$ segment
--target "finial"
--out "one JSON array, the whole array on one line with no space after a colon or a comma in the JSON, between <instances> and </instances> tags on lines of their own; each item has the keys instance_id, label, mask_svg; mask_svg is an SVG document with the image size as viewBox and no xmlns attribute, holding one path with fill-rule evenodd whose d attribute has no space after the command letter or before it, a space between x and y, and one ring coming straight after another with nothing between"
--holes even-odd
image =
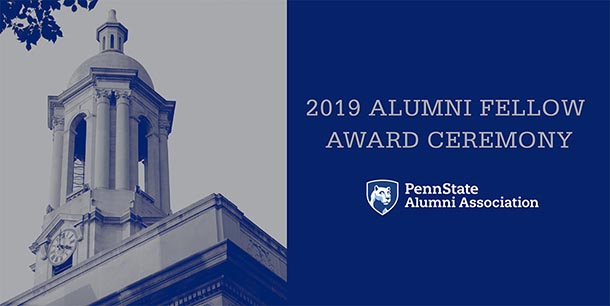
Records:
<instances>
[{"instance_id":1,"label":"finial","mask_svg":"<svg viewBox=\"0 0 610 306\"><path fill-rule=\"evenodd\" d=\"M114 9L110 9L108 13L108 17L107 22L117 23L118 22L116 18L116 10Z\"/></svg>"}]
</instances>

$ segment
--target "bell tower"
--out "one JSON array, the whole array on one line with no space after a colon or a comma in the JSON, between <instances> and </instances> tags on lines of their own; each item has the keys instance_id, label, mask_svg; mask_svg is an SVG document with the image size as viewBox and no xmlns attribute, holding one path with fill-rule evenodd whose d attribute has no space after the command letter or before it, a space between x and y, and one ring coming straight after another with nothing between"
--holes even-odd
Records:
<instances>
[{"instance_id":1,"label":"bell tower","mask_svg":"<svg viewBox=\"0 0 610 306\"><path fill-rule=\"evenodd\" d=\"M100 52L82 63L73 74L66 90L56 96L48 96L48 125L52 132L51 171L49 201L44 218L41 233L29 248L36 256L36 261L31 267L35 272L35 283L47 280L113 246L171 213L170 202L168 151L168 138L172 128L175 101L166 100L154 90L152 80L142 65L134 59L124 54L124 46L128 38L128 29L116 19L116 11L110 10L107 21L97 29L96 34Z\"/></svg>"}]
</instances>

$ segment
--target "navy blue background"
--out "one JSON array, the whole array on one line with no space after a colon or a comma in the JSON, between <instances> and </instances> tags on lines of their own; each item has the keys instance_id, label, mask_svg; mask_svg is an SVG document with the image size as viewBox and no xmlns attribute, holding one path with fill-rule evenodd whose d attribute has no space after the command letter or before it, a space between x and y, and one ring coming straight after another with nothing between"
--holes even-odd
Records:
<instances>
[{"instance_id":1,"label":"navy blue background","mask_svg":"<svg viewBox=\"0 0 610 306\"><path fill-rule=\"evenodd\" d=\"M289 287L291 304L609 304L609 103L609 2L399 2L348 2L288 1L288 199ZM366 204L365 182L379 177L426 185L447 182L478 184L482 197L519 196L539 198L542 207L538 210L460 209L448 210L404 209L405 194L401 194L398 205L383 218ZM483 130L500 131L521 130L573 131L569 150L432 150L426 146L426 136L431 130L450 131ZM370 101L379 98L473 99L473 118L367 118ZM581 117L525 118L477 117L480 98L548 99L576 98L587 99ZM375 131L417 131L420 135L420 147L410 150L324 150L332 131ZM309 99L358 99L366 106L359 117L305 117Z\"/></svg>"}]
</instances>

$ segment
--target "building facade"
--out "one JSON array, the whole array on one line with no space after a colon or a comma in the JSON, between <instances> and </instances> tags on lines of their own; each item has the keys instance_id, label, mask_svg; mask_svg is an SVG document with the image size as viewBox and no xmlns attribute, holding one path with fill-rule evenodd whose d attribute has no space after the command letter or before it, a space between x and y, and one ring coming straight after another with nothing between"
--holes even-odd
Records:
<instances>
[{"instance_id":1,"label":"building facade","mask_svg":"<svg viewBox=\"0 0 610 306\"><path fill-rule=\"evenodd\" d=\"M97 29L96 34L100 52L82 63L72 75L67 89L59 95L48 97L48 124L53 133L52 161L49 202L40 234L29 248L37 258L31 266L35 280L33 288L9 300L4 304L61 305L111 304L116 305L211 305L285 304L287 297L287 250L248 219L234 204L219 194L213 194L175 213L171 212L169 183L168 138L171 132L176 102L164 98L155 91L152 80L142 65L124 53L124 46L128 39L128 30L116 18L116 12L111 9L107 21Z\"/></svg>"}]
</instances>

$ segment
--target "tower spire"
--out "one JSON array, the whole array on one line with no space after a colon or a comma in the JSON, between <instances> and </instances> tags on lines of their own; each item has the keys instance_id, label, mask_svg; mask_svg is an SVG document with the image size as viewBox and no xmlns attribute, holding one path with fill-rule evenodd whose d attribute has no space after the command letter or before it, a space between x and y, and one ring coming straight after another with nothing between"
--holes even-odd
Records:
<instances>
[{"instance_id":1,"label":"tower spire","mask_svg":"<svg viewBox=\"0 0 610 306\"><path fill-rule=\"evenodd\" d=\"M110 9L108 13L108 17L107 22L112 23L118 23L117 19L116 18L116 10L114 9Z\"/></svg>"},{"instance_id":2,"label":"tower spire","mask_svg":"<svg viewBox=\"0 0 610 306\"><path fill-rule=\"evenodd\" d=\"M98 28L96 38L99 43L100 47L100 52L114 51L116 52L123 53L124 48L124 44L128 38L128 32L127 28L118 21L116 17L116 10L112 9L108 12L107 21Z\"/></svg>"}]
</instances>

